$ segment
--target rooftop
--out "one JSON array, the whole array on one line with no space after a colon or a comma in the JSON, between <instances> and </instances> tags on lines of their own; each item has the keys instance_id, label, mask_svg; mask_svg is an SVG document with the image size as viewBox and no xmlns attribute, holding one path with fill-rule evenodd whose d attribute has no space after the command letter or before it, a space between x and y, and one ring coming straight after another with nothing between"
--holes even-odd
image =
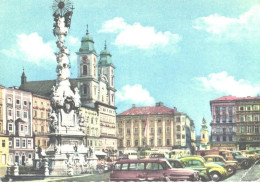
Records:
<instances>
[{"instance_id":1,"label":"rooftop","mask_svg":"<svg viewBox=\"0 0 260 182\"><path fill-rule=\"evenodd\" d=\"M213 100L211 101L225 101L240 100L247 100L260 99L260 97L259 96L253 97L250 96L244 97L228 96L224 96Z\"/></svg>"},{"instance_id":2,"label":"rooftop","mask_svg":"<svg viewBox=\"0 0 260 182\"><path fill-rule=\"evenodd\" d=\"M133 105L133 107L119 114L119 116L132 115L143 115L160 114L170 114L179 113L176 108L172 109L168 107L162 105L164 104L160 102L155 104L157 105L156 106L140 107L135 107L135 105Z\"/></svg>"}]
</instances>

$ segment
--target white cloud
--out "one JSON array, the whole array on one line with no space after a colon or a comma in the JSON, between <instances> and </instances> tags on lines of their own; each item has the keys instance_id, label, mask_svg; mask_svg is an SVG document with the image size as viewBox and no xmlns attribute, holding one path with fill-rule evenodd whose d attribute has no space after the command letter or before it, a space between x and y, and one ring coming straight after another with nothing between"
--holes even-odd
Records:
<instances>
[{"instance_id":1,"label":"white cloud","mask_svg":"<svg viewBox=\"0 0 260 182\"><path fill-rule=\"evenodd\" d=\"M207 91L216 91L227 95L240 96L254 96L260 93L260 86L255 86L250 83L250 82L243 79L237 80L232 76L228 75L229 74L225 71L222 72L209 74L207 77L199 77L194 79L198 81L199 81Z\"/></svg>"},{"instance_id":2,"label":"white cloud","mask_svg":"<svg viewBox=\"0 0 260 182\"><path fill-rule=\"evenodd\" d=\"M193 28L205 31L209 33L215 38L221 38L221 40L239 40L244 38L253 37L259 37L260 35L260 5L256 5L252 7L248 10L248 11L240 15L239 17L235 18L227 17L216 14L210 15L206 17L203 17L197 18L194 22Z\"/></svg>"},{"instance_id":3,"label":"white cloud","mask_svg":"<svg viewBox=\"0 0 260 182\"><path fill-rule=\"evenodd\" d=\"M132 86L130 85L126 85L119 91L117 93L116 97L119 102L124 101L129 102L132 104L149 105L153 105L155 102L154 98L150 96L150 94L146 89L142 88L142 85L138 84L136 84Z\"/></svg>"},{"instance_id":4,"label":"white cloud","mask_svg":"<svg viewBox=\"0 0 260 182\"><path fill-rule=\"evenodd\" d=\"M70 35L70 36L67 37L68 44L72 46L76 46L79 47L80 46L80 42L79 39Z\"/></svg>"},{"instance_id":5,"label":"white cloud","mask_svg":"<svg viewBox=\"0 0 260 182\"><path fill-rule=\"evenodd\" d=\"M55 44L52 42L46 42L48 43L43 42L43 41L42 37L37 34L39 33L32 33L28 35L24 34L21 34L17 36L16 45L15 45L10 49L9 50L5 49L0 50L1 53L6 55L7 56L12 57L17 59L21 59L25 61L32 62L38 64L38 65L42 63L50 62L50 61L55 63L55 54L54 56L55 49L54 51Z\"/></svg>"},{"instance_id":6,"label":"white cloud","mask_svg":"<svg viewBox=\"0 0 260 182\"><path fill-rule=\"evenodd\" d=\"M132 25L126 23L123 18L117 17L115 18L107 21L103 24L101 29L100 32L111 33L117 34L114 44L120 46L124 46L136 48L145 50L150 49L159 48L157 47L175 46L181 39L179 35L178 34L174 34L169 31L161 32L156 32L156 30L152 27L147 26L143 26L139 23L135 23Z\"/></svg>"}]
</instances>

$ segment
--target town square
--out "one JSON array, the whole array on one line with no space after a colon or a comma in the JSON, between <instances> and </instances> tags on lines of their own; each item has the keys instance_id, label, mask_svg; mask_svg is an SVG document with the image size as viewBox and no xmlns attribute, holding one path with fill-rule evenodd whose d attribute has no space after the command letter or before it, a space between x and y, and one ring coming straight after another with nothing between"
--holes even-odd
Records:
<instances>
[{"instance_id":1,"label":"town square","mask_svg":"<svg viewBox=\"0 0 260 182\"><path fill-rule=\"evenodd\" d=\"M15 1L0 0L0 167L0 181L144 181L260 181L260 81L259 63L260 23L260 1L190 0L161 0L127 1L105 0L39 0Z\"/></svg>"}]
</instances>

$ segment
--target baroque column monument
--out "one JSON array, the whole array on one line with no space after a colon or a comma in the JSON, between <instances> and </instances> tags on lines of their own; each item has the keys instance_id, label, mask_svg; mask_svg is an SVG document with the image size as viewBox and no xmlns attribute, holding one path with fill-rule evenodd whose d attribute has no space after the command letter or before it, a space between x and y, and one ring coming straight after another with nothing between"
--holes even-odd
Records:
<instances>
[{"instance_id":1,"label":"baroque column monument","mask_svg":"<svg viewBox=\"0 0 260 182\"><path fill-rule=\"evenodd\" d=\"M69 30L71 22L71 18L73 13L73 6L69 0L55 0L52 7L54 12L53 14L55 22L53 32L58 39L56 43L59 50L56 54L57 65L56 69L57 75L56 85L52 87L51 103L52 111L51 115L50 134L49 133L50 143L46 151L45 161L45 175L56 176L77 175L83 172L86 172L87 169L95 166L96 159L93 156L93 150L91 153L85 146L83 142L84 132L84 117L79 116L80 100L79 90L76 88L72 91L69 80L70 74L69 53L68 48L64 45L66 36Z\"/></svg>"}]
</instances>

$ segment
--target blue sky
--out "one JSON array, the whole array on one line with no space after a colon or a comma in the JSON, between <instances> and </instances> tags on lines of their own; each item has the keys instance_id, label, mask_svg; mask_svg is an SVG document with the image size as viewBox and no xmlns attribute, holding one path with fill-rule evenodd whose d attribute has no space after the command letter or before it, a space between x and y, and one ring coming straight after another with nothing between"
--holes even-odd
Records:
<instances>
[{"instance_id":1,"label":"blue sky","mask_svg":"<svg viewBox=\"0 0 260 182\"><path fill-rule=\"evenodd\" d=\"M71 53L72 77L76 77L77 73L75 52L79 49L81 37L85 35L87 23L89 27L89 31L95 42L95 48L98 53L103 49L105 40L112 55L113 62L116 67L115 85L117 90L116 103L118 113L130 108L133 103L139 106L150 106L161 100L168 107L177 107L179 111L187 113L195 122L196 130L199 131L203 116L209 123L211 119L209 101L225 95L248 96L256 96L260 91L259 81L260 77L259 67L260 47L260 2L255 0L248 1L242 0L163 0L159 1L155 0L127 0L123 1L109 0L74 0L73 4L75 8L72 18L71 28L66 40L66 44ZM52 1L40 0L35 1L31 0L22 1L16 0L0 0L0 84L7 86L19 86L22 70L24 66L28 81L52 79L56 79L56 62L53 52L57 51L55 44L56 39L52 33L53 24L52 9Z\"/></svg>"}]
</instances>

